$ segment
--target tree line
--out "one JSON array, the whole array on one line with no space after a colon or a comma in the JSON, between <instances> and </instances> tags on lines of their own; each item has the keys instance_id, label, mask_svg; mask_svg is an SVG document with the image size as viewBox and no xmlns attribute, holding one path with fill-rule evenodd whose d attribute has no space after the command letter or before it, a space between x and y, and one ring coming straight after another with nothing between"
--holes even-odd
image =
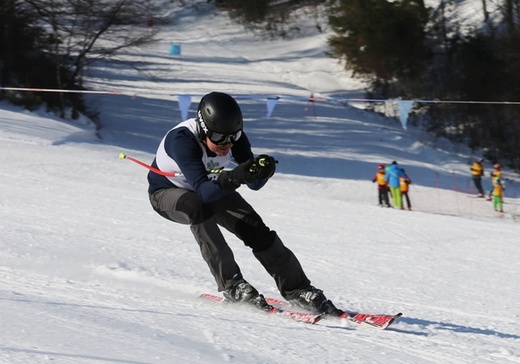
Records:
<instances>
[{"instance_id":1,"label":"tree line","mask_svg":"<svg viewBox=\"0 0 520 364\"><path fill-rule=\"evenodd\" d=\"M520 171L520 106L503 102L520 102L520 0L483 0L479 2L482 22L468 29L457 14L457 0L439 0L436 7L427 7L423 0L260 0L252 2L237 0L220 0L220 6L228 10L235 20L251 28L264 26L264 31L273 32L283 28L282 24L301 6L320 6L326 9L328 25L334 33L328 39L329 55L344 62L345 68L368 82L367 97L378 99L396 98L418 100L476 101L478 103L416 103L409 121L439 137L445 137L465 144L476 150L484 150L485 157L491 161L500 161Z\"/></svg>"}]
</instances>

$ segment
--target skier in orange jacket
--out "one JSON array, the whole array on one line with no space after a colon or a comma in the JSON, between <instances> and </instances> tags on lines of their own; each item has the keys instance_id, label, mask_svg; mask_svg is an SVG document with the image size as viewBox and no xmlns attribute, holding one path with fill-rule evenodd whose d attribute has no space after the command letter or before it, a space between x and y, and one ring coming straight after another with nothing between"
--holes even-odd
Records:
<instances>
[{"instance_id":1,"label":"skier in orange jacket","mask_svg":"<svg viewBox=\"0 0 520 364\"><path fill-rule=\"evenodd\" d=\"M410 200L408 193L409 189L409 186L412 182L409 176L406 174L404 169L401 169L402 173L403 171L404 177L400 177L400 187L401 193L403 200L406 200L408 210L411 210L412 208ZM402 209L404 209L404 203L403 201L403 205Z\"/></svg>"},{"instance_id":2,"label":"skier in orange jacket","mask_svg":"<svg viewBox=\"0 0 520 364\"><path fill-rule=\"evenodd\" d=\"M377 173L375 175L372 180L373 183L377 182L378 194L378 198L379 206L383 207L383 201L386 207L391 207L389 200L389 188L385 178L386 177L385 166L384 164L379 164Z\"/></svg>"}]
</instances>

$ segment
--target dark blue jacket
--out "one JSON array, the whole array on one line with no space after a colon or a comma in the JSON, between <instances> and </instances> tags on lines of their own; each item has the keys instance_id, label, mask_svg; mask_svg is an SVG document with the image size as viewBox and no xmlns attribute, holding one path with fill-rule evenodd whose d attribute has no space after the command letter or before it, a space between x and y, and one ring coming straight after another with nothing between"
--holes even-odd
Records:
<instances>
[{"instance_id":1,"label":"dark blue jacket","mask_svg":"<svg viewBox=\"0 0 520 364\"><path fill-rule=\"evenodd\" d=\"M206 203L213 202L235 191L233 190L227 190L223 189L214 181L208 178L208 173L202 160L203 156L201 145L205 148L206 152L209 156L215 156L188 128L184 127L171 129L165 137L164 146L167 155L173 159L177 164L185 179L202 201ZM232 157L236 163L243 163L250 159L254 158L249 140L244 132L242 135L234 144L231 150ZM149 185L148 192L152 194L161 189L177 187L166 177L151 171L148 174L148 179ZM264 186L267 181L256 181L247 185L250 189L257 190ZM158 168L155 157L152 166Z\"/></svg>"}]
</instances>

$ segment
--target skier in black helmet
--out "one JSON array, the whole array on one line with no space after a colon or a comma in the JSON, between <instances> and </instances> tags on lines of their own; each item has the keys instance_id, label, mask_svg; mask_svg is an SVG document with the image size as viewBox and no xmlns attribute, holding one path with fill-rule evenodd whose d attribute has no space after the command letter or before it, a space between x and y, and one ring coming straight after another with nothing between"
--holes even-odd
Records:
<instances>
[{"instance_id":1,"label":"skier in black helmet","mask_svg":"<svg viewBox=\"0 0 520 364\"><path fill-rule=\"evenodd\" d=\"M243 121L240 107L230 95L218 92L211 92L203 97L199 103L196 117L182 122L167 132L160 144L152 165L163 172L182 172L177 176L164 176L152 171L148 174L150 202L154 210L163 217L177 223L189 225L200 248L201 253L225 298L232 302L250 304L264 310L272 308L255 288L245 280L220 229L221 226L242 240L275 281L282 296L293 304L317 313L324 313L338 316L342 314L325 296L322 291L312 286L295 255L282 242L275 231L269 229L255 211L236 190L242 185L247 185L250 189L259 190L275 172L276 161L272 156L264 155L254 157L249 140L243 130ZM233 170L222 171L231 162L238 164Z\"/></svg>"}]
</instances>

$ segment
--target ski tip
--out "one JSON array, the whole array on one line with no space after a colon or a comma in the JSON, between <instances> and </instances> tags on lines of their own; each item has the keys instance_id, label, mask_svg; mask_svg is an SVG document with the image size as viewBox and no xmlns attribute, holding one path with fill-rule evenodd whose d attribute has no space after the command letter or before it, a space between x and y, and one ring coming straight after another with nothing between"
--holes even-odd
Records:
<instances>
[{"instance_id":1,"label":"ski tip","mask_svg":"<svg viewBox=\"0 0 520 364\"><path fill-rule=\"evenodd\" d=\"M394 316L390 323L391 324L393 323L401 317L402 317L403 314L400 312L395 315Z\"/></svg>"},{"instance_id":2,"label":"ski tip","mask_svg":"<svg viewBox=\"0 0 520 364\"><path fill-rule=\"evenodd\" d=\"M387 329L387 328L398 320L402 315L402 313L400 312L395 315L384 325L380 328L383 330Z\"/></svg>"}]
</instances>

